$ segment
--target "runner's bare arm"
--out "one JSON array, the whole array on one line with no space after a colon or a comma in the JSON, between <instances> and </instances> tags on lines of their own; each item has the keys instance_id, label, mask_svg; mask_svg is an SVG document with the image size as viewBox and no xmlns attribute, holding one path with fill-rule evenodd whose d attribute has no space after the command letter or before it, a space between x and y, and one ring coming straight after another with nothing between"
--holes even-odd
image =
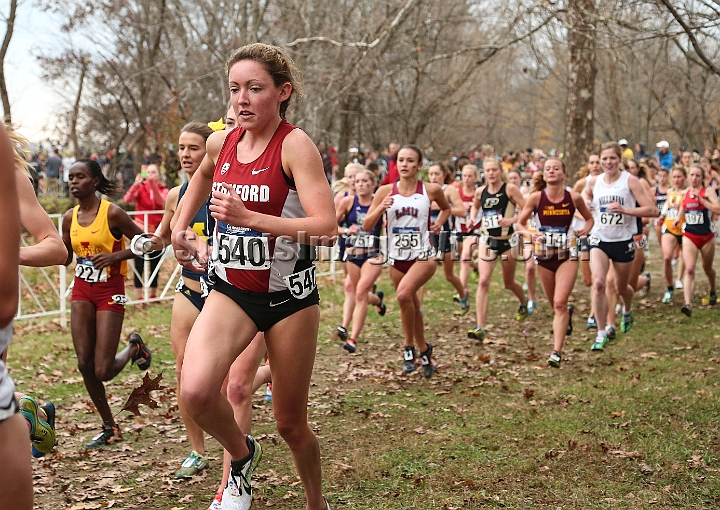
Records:
<instances>
[{"instance_id":1,"label":"runner's bare arm","mask_svg":"<svg viewBox=\"0 0 720 510\"><path fill-rule=\"evenodd\" d=\"M390 205L392 205L392 198L390 195L393 186L392 184L388 184L382 186L377 190L372 203L365 217L362 227L366 232L372 230Z\"/></svg>"},{"instance_id":2,"label":"runner's bare arm","mask_svg":"<svg viewBox=\"0 0 720 510\"><path fill-rule=\"evenodd\" d=\"M15 175L17 194L20 205L20 219L22 224L33 236L38 241L34 245L20 248L20 265L40 267L63 264L68 255L60 235L55 225L38 201L31 182L20 169L16 169Z\"/></svg>"}]
</instances>

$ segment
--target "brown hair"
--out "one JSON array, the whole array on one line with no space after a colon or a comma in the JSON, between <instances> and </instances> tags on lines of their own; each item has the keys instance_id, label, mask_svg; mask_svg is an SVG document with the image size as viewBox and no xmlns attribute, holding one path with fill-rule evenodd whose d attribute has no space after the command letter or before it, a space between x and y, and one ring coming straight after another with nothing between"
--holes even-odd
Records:
<instances>
[{"instance_id":1,"label":"brown hair","mask_svg":"<svg viewBox=\"0 0 720 510\"><path fill-rule=\"evenodd\" d=\"M439 166L443 174L443 180L445 184L450 184L454 180L450 169L448 165L442 161L438 161L430 164L428 169L433 166Z\"/></svg>"},{"instance_id":2,"label":"brown hair","mask_svg":"<svg viewBox=\"0 0 720 510\"><path fill-rule=\"evenodd\" d=\"M606 150L613 150L619 158L622 158L622 151L621 147L616 143L618 142L611 141L610 142L606 142L601 145L600 153L601 151L601 153L605 151Z\"/></svg>"},{"instance_id":3,"label":"brown hair","mask_svg":"<svg viewBox=\"0 0 720 510\"><path fill-rule=\"evenodd\" d=\"M229 75L230 70L234 64L243 60L251 60L261 64L272 78L275 86L279 87L288 82L292 88L290 95L280 106L280 117L284 119L294 93L303 96L304 88L299 71L290 57L280 47L261 43L253 43L237 49L226 62L226 75Z\"/></svg>"},{"instance_id":4,"label":"brown hair","mask_svg":"<svg viewBox=\"0 0 720 510\"><path fill-rule=\"evenodd\" d=\"M544 171L538 170L533 174L532 181L532 187L531 192L537 192L541 191L547 187L547 184L544 180Z\"/></svg>"},{"instance_id":5,"label":"brown hair","mask_svg":"<svg viewBox=\"0 0 720 510\"><path fill-rule=\"evenodd\" d=\"M191 122L182 127L181 133L187 132L197 134L201 136L206 140L215 131L206 124L198 122Z\"/></svg>"}]
</instances>

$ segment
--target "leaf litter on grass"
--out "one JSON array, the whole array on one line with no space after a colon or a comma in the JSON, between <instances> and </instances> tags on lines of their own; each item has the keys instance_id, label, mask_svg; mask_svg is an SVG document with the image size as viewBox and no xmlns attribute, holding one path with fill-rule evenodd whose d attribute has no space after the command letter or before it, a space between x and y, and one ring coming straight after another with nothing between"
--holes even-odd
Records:
<instances>
[{"instance_id":1,"label":"leaf litter on grass","mask_svg":"<svg viewBox=\"0 0 720 510\"><path fill-rule=\"evenodd\" d=\"M388 297L388 314L382 319L371 309L355 355L349 357L337 343L326 341L342 312L342 284L322 286L321 333L307 414L320 440L324 472L324 491L334 508L382 509L493 508L587 508L617 506L628 508L720 508L717 492L720 438L715 426L720 413L716 395L720 393L712 371L720 361L716 334L706 321L716 311L699 306L680 341L669 334L678 322L676 310L665 310L655 303L659 290L651 290L646 310L637 309L637 328L613 341L604 354L589 353L592 336L578 328L567 338L562 370L549 369L543 362L552 345L549 307L540 299L540 312L517 324L514 319L515 302L496 284L492 291L503 298L491 300L487 344L467 339L464 332L474 326L473 314L455 317L450 288L441 276L429 281L425 304L427 340L435 345L436 374L428 381L418 373L401 376L402 328L387 276L378 281ZM75 505L122 508L207 508L219 482L222 451L213 439L206 440L211 467L189 484L171 476L190 448L178 413L174 384L140 395L157 403L157 408L137 404L138 416L126 412L118 416L126 441L105 450L88 452L82 446L99 422L75 368L70 338L53 323L39 321L39 333L24 327L23 336L30 344L16 348L15 378L31 382L38 350L48 357L41 368L53 386L32 383L48 399L59 398L58 431L62 444L45 458L34 460L36 504L41 509L71 508ZM265 454L254 478L256 505L285 509L302 507L302 494L287 446L277 434L270 406L255 396L253 432L260 438ZM168 305L153 305L127 313L125 330L148 334L154 343L154 363L174 365L167 337ZM128 369L107 386L113 409L118 409L133 391L150 383ZM587 314L587 290L578 283L573 296L577 318ZM37 343L50 336L56 348Z\"/></svg>"}]
</instances>

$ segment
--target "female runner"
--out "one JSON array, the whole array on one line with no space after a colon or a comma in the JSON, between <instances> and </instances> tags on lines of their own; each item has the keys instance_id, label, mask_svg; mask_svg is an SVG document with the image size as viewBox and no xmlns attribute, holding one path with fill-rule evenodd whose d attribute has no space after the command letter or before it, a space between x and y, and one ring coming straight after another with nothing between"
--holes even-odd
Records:
<instances>
[{"instance_id":1,"label":"female runner","mask_svg":"<svg viewBox=\"0 0 720 510\"><path fill-rule=\"evenodd\" d=\"M486 184L476 190L470 216L478 219L482 234L474 238L472 243L478 243L478 265L479 277L476 298L476 327L468 331L468 337L480 341L485 338L485 327L489 302L489 286L498 258L501 258L502 275L505 288L513 292L520 303L517 316L517 321L524 321L528 314L527 300L520 283L515 280L517 255L508 252L519 244L518 237L514 232L514 226L517 221L515 210L524 206L525 201L518 187L512 184L505 183L500 164L496 159L486 161L484 170Z\"/></svg>"},{"instance_id":2,"label":"female runner","mask_svg":"<svg viewBox=\"0 0 720 510\"><path fill-rule=\"evenodd\" d=\"M368 232L377 224L383 214L387 212L387 224L390 273L400 307L404 338L403 373L408 374L416 371L415 346L419 349L424 378L430 378L435 371L431 359L433 346L425 341L424 327L418 291L434 274L438 263L431 257L432 248L427 229L438 235L450 215L450 206L441 187L436 184L420 182L418 178L418 171L422 161L422 152L415 146L403 146L397 154L397 165L400 178L396 183L384 185L379 188L363 223L363 229ZM437 220L430 224L430 209L432 200L436 202L440 209Z\"/></svg>"},{"instance_id":3,"label":"female runner","mask_svg":"<svg viewBox=\"0 0 720 510\"><path fill-rule=\"evenodd\" d=\"M214 131L204 123L192 122L182 127L178 142L178 155L183 170L189 181L170 190L165 201L165 210L160 226L151 239L152 247L160 249L170 243L174 219L183 205L182 199L187 190L188 184L192 179L206 153L206 140ZM183 268L175 290L175 298L173 302L170 335L171 344L175 358L175 370L179 393L186 342L191 329L203 305L209 289L206 275ZM178 405L192 450L175 473L176 478L188 478L194 476L207 467L208 461L205 455L204 432L188 416L181 399L178 399ZM202 206L190 223L190 232L198 250L207 252L207 241L209 234L209 228L206 206ZM149 243L146 249L150 249Z\"/></svg>"},{"instance_id":4,"label":"female runner","mask_svg":"<svg viewBox=\"0 0 720 510\"><path fill-rule=\"evenodd\" d=\"M365 169L356 173L354 177L355 196L350 195L344 198L340 203L336 214L338 223L343 223L347 225L346 230L347 234L345 250L348 275L353 293L354 309L352 315L352 326L349 337L341 346L350 353L354 353L356 349L356 342L360 335L367 315L369 296L374 296L371 290L383 269L383 263L379 253L379 237L381 225L377 224L369 231L364 231L362 227L363 221L372 202L376 179L374 174ZM379 301L377 305L380 309L380 315L385 315L385 306L381 299L382 295L380 290L377 297Z\"/></svg>"},{"instance_id":5,"label":"female runner","mask_svg":"<svg viewBox=\"0 0 720 510\"><path fill-rule=\"evenodd\" d=\"M220 391L231 365L259 331L264 331L273 379L273 408L279 433L287 441L305 489L307 510L329 509L322 495L319 444L307 421L307 403L319 323L319 297L314 278L314 267L298 242L330 242L337 231L332 197L317 148L306 134L283 120L293 93L301 86L297 78L297 69L281 48L258 43L237 49L226 64L232 103L237 115L238 129L216 132L208 139L207 154L190 184L172 236L179 259L186 267L198 269L205 259L185 238L187 226L212 189L213 193L210 210L216 221L212 259L215 284L188 338L185 355L194 362L183 367L181 397L191 419L220 442L231 455L231 471L222 499L222 509L248 509L252 502L251 476L261 457L261 445L250 436L245 436L235 420L232 406Z\"/></svg>"},{"instance_id":6,"label":"female runner","mask_svg":"<svg viewBox=\"0 0 720 510\"><path fill-rule=\"evenodd\" d=\"M599 153L591 152L588 157L588 161L584 171L581 175L579 171L575 176L578 179L573 187L573 191L582 194L585 189L590 178L602 174L603 170L600 161ZM586 287L592 286L593 282L590 264L590 249L586 238L579 240L580 244L579 250L581 273L583 282ZM591 295L590 312L586 324L586 330L597 329L597 323L595 319L592 297L592 292ZM576 211L575 217L578 222L575 228L583 228L583 221L579 216L579 211Z\"/></svg>"},{"instance_id":7,"label":"female runner","mask_svg":"<svg viewBox=\"0 0 720 510\"><path fill-rule=\"evenodd\" d=\"M662 222L661 246L663 255L664 267L664 272L667 288L662 298L662 303L667 304L671 303L674 291L673 278L673 260L678 249L682 247L683 233L683 227L682 223L677 224L676 221L679 217L679 212L685 194L686 182L686 172L684 168L678 166L672 170L671 175L672 187L668 190L665 204L658 221ZM684 264L681 258L678 264L678 279L682 275Z\"/></svg>"},{"instance_id":8,"label":"female runner","mask_svg":"<svg viewBox=\"0 0 720 510\"><path fill-rule=\"evenodd\" d=\"M606 293L606 281L611 262L615 273L616 287L624 302L621 330L628 333L634 321L632 305L634 290L629 284L629 280L635 249L634 237L637 232L637 222L632 217L646 217L656 215L657 210L638 179L632 178L628 172L621 171L620 166L622 150L615 141L602 144L600 158L604 173L590 179L584 193L585 198L592 201L594 225L588 240L590 248L591 266L594 280L593 293L596 319L598 323L598 334L591 350L603 350L608 340L606 325L608 313L608 299Z\"/></svg>"},{"instance_id":9,"label":"female runner","mask_svg":"<svg viewBox=\"0 0 720 510\"><path fill-rule=\"evenodd\" d=\"M658 244L661 244L662 236L662 228L663 222L660 216L664 209L670 187L669 182L669 170L662 167L657 170L656 175L655 198L657 208L659 212L659 216L653 221L656 237Z\"/></svg>"},{"instance_id":10,"label":"female runner","mask_svg":"<svg viewBox=\"0 0 720 510\"><path fill-rule=\"evenodd\" d=\"M642 289L646 295L650 285L650 273L640 274L644 271L648 241L649 227L644 224L644 218L635 218L637 232L633 238L635 243L635 251L629 283L636 293ZM608 301L608 313L606 321L606 328L608 332L608 339L613 340L616 336L615 323L616 315L620 312L622 307L620 304L621 298L616 288L614 267L610 267L606 281L606 293ZM629 172L631 176L638 179L650 201L654 203L655 199L647 173L647 167L641 167L635 159L624 159L621 164L622 169Z\"/></svg>"},{"instance_id":11,"label":"female runner","mask_svg":"<svg viewBox=\"0 0 720 510\"><path fill-rule=\"evenodd\" d=\"M29 510L33 508L33 491L32 468L28 452L30 444L26 423L19 411L14 392L14 384L7 370L4 360L0 359L0 453L3 459L0 469L0 475L3 481L3 507L21 510ZM4 185L0 191L0 201L3 205L0 211L0 222L3 226L3 230L12 243L0 252L0 269L4 275L17 275L19 258L18 241L21 234L20 211L16 179L28 180L26 175L18 174L14 158L15 151L4 125L0 125L0 177ZM10 345L13 330L12 321L17 311L19 291L17 277L5 277L0 285L0 351L4 352Z\"/></svg>"},{"instance_id":12,"label":"female runner","mask_svg":"<svg viewBox=\"0 0 720 510\"><path fill-rule=\"evenodd\" d=\"M123 209L98 197L98 192L110 196L116 191L114 185L104 177L100 166L95 160L81 159L70 168L68 185L70 193L80 203L63 215L63 239L69 254L65 266L73 261L73 253L77 256L71 306L71 331L79 368L87 390L103 421L101 432L86 444L86 448L102 447L122 440L122 435L108 404L103 382L112 380L131 360L142 370L148 370L152 355L138 334L130 335L128 346L116 355L122 328L126 301L124 279L127 273L127 260L133 257L133 251L124 248L123 236L131 239L144 233Z\"/></svg>"},{"instance_id":13,"label":"female runner","mask_svg":"<svg viewBox=\"0 0 720 510\"><path fill-rule=\"evenodd\" d=\"M525 224L531 217L535 216L536 232L532 233L533 241L542 248L537 254L538 271L543 289L554 310L553 328L554 346L548 360L549 365L559 369L561 361L563 344L571 319L568 304L568 299L574 287L578 271L575 237L585 237L593 225L592 215L580 193L568 191L565 187L566 171L562 160L552 158L546 160L543 172L536 172L540 177L534 181L533 190L518 218L517 229L530 233ZM586 222L582 229L575 231L572 226L576 209Z\"/></svg>"},{"instance_id":14,"label":"female runner","mask_svg":"<svg viewBox=\"0 0 720 510\"><path fill-rule=\"evenodd\" d=\"M536 279L535 258L532 252L532 243L525 245L524 256L525 280L525 284L523 288L527 291L528 299L528 313L532 314L536 307ZM523 188L521 172L517 169L512 169L507 174L508 183L513 184L519 188L526 202L533 188ZM536 227L534 224L535 217L531 216L528 220L527 228L528 232L532 233L536 231Z\"/></svg>"},{"instance_id":15,"label":"female runner","mask_svg":"<svg viewBox=\"0 0 720 510\"><path fill-rule=\"evenodd\" d=\"M461 306L461 312L466 313L469 309L468 299L461 301L459 296L465 296L466 290L458 277L454 272L454 255L456 244L452 238L452 217L444 223L440 235L431 233L431 242L437 253L437 258L442 261L445 279L457 290L457 300ZM430 165L428 172L429 182L440 185L451 207L451 216L463 219L466 215L466 210L457 188L450 184L455 181L449 167L444 162L437 162ZM431 222L436 222L440 212L439 205L433 201L431 205L430 218Z\"/></svg>"},{"instance_id":16,"label":"female runner","mask_svg":"<svg viewBox=\"0 0 720 510\"><path fill-rule=\"evenodd\" d=\"M716 284L716 272L713 267L715 251L715 234L712 228L711 214L720 214L720 204L713 188L705 185L705 171L699 164L691 164L687 179L688 187L679 212L679 217L675 222L676 227L684 221L684 226L682 249L685 264L684 299L684 304L680 311L689 317L692 315L691 306L695 284L695 268L699 251L702 258L702 265L710 286L709 303L712 307L717 303Z\"/></svg>"},{"instance_id":17,"label":"female runner","mask_svg":"<svg viewBox=\"0 0 720 510\"><path fill-rule=\"evenodd\" d=\"M461 183L458 189L459 196L465 207L466 216L455 218L457 246L457 250L461 254L459 279L463 288L463 292L457 295L457 300L461 306L461 310L465 311L469 309L469 298L468 283L473 266L473 250L476 242L464 242L468 237L472 237L470 231L473 224L473 216L470 215L478 180L478 170L477 166L470 164L464 164L461 168Z\"/></svg>"}]
</instances>

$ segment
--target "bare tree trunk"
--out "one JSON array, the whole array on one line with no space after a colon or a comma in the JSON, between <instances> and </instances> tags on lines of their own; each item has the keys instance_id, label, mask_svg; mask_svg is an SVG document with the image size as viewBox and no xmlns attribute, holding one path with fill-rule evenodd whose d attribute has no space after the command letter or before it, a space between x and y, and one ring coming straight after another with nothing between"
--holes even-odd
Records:
<instances>
[{"instance_id":1,"label":"bare tree trunk","mask_svg":"<svg viewBox=\"0 0 720 510\"><path fill-rule=\"evenodd\" d=\"M7 29L0 50L0 94L2 101L5 123L11 123L11 112L9 98L7 90L4 68L4 63L7 52L13 33L16 15L18 0L10 0L10 12L7 21Z\"/></svg>"},{"instance_id":2,"label":"bare tree trunk","mask_svg":"<svg viewBox=\"0 0 720 510\"><path fill-rule=\"evenodd\" d=\"M81 71L79 79L78 89L71 117L70 134L71 142L76 156L79 157L79 147L77 131L77 127L81 100L84 82L89 66L88 58L82 57L81 66Z\"/></svg>"},{"instance_id":3,"label":"bare tree trunk","mask_svg":"<svg viewBox=\"0 0 720 510\"><path fill-rule=\"evenodd\" d=\"M589 153L592 149L594 137L594 105L596 68L595 31L596 9L594 0L571 0L568 4L568 42L570 53L568 76L568 92L565 115L565 139L564 158L569 175L573 175L586 161Z\"/></svg>"},{"instance_id":4,"label":"bare tree trunk","mask_svg":"<svg viewBox=\"0 0 720 510\"><path fill-rule=\"evenodd\" d=\"M339 161L338 178L344 178L344 167L348 162L349 146L350 140L353 134L353 128L355 125L360 103L360 97L351 91L342 103L344 107L340 113L340 132L338 148L338 157Z\"/></svg>"}]
</instances>

